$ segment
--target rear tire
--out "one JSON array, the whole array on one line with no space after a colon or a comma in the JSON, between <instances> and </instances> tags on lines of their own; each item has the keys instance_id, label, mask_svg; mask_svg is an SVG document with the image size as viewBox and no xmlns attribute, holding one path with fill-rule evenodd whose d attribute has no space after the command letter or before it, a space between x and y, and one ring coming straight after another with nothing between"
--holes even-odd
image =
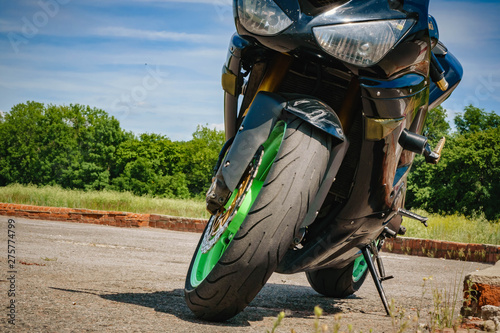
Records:
<instances>
[{"instance_id":1,"label":"rear tire","mask_svg":"<svg viewBox=\"0 0 500 333\"><path fill-rule=\"evenodd\" d=\"M355 281L353 274L355 263L354 261L342 269L330 268L321 269L319 270L306 272L306 276L312 288L319 293L327 297L344 298L353 294L361 287L366 277L368 270L366 269Z\"/></svg>"},{"instance_id":2,"label":"rear tire","mask_svg":"<svg viewBox=\"0 0 500 333\"><path fill-rule=\"evenodd\" d=\"M236 315L244 309L263 287L292 243L297 230L318 190L327 168L333 138L325 133L316 129L306 122L293 116L287 122L287 126L281 145L262 188L236 234L206 277L191 279L192 274L196 274L195 259L200 250L204 235L211 230L205 229L194 255L187 275L185 287L185 299L188 306L198 318L211 321L224 321ZM191 281L195 281L197 285L193 286Z\"/></svg>"}]
</instances>

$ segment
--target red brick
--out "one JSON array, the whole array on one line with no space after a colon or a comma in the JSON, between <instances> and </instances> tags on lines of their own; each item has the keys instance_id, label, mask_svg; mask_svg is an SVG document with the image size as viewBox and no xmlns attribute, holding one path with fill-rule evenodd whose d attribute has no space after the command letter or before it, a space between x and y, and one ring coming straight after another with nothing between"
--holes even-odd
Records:
<instances>
[{"instance_id":1,"label":"red brick","mask_svg":"<svg viewBox=\"0 0 500 333\"><path fill-rule=\"evenodd\" d=\"M69 215L67 214L57 214L57 217L61 219L65 220L69 219Z\"/></svg>"}]
</instances>

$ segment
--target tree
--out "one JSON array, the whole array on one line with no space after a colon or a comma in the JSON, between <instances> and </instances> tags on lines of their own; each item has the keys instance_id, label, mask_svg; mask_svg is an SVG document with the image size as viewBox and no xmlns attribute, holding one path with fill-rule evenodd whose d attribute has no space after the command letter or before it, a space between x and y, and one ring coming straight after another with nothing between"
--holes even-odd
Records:
<instances>
[{"instance_id":1,"label":"tree","mask_svg":"<svg viewBox=\"0 0 500 333\"><path fill-rule=\"evenodd\" d=\"M215 129L211 129L207 126L199 126L193 134L193 139L182 144L182 159L180 165L186 176L188 183L189 191L194 195L204 195L209 188L213 174L213 168L217 162L219 153L225 141L224 132Z\"/></svg>"},{"instance_id":2,"label":"tree","mask_svg":"<svg viewBox=\"0 0 500 333\"><path fill-rule=\"evenodd\" d=\"M79 157L75 163L73 163L69 169L64 186L75 188L95 189L99 190L108 187L111 179L113 177L112 170L115 161L116 147L125 140L126 136L120 126L119 122L114 117L110 116L103 110L77 105L70 105L72 118L66 121L72 126L77 142L77 149Z\"/></svg>"},{"instance_id":3,"label":"tree","mask_svg":"<svg viewBox=\"0 0 500 333\"><path fill-rule=\"evenodd\" d=\"M430 197L429 176L435 171L435 167L427 164L422 156L416 154L408 180L408 189L406 197L406 205L409 207L415 207L426 208ZM433 146L443 137L447 137L448 143L451 138L449 137L450 126L446 120L447 112L441 105L428 111L422 134L428 138L429 143Z\"/></svg>"},{"instance_id":4,"label":"tree","mask_svg":"<svg viewBox=\"0 0 500 333\"><path fill-rule=\"evenodd\" d=\"M416 194L415 204L431 211L451 214L457 212L470 216L483 213L487 219L494 220L500 218L500 133L500 128L492 128L487 130L470 133L456 137L443 152L442 159L435 169L429 172L424 183L419 185L420 189Z\"/></svg>"},{"instance_id":5,"label":"tree","mask_svg":"<svg viewBox=\"0 0 500 333\"><path fill-rule=\"evenodd\" d=\"M15 105L0 123L0 186L15 182L24 184L51 185L59 184L65 187L102 189L109 184L110 172L114 157L115 147L123 140L124 136L118 121L102 110L78 105L63 106L45 105L41 103L29 102Z\"/></svg>"},{"instance_id":6,"label":"tree","mask_svg":"<svg viewBox=\"0 0 500 333\"><path fill-rule=\"evenodd\" d=\"M485 109L480 109L471 105L465 107L464 114L459 114L455 117L454 121L457 128L458 134L464 134L470 132L484 131L490 128L496 128L500 127L500 116L493 112L488 113L483 110Z\"/></svg>"},{"instance_id":7,"label":"tree","mask_svg":"<svg viewBox=\"0 0 500 333\"><path fill-rule=\"evenodd\" d=\"M420 157L416 158L409 177L407 197L407 206L422 208L431 212L450 214L457 212L470 216L483 213L488 220L496 220L500 218L500 178L500 128L498 124L498 116L493 113L488 114L477 108L470 106L465 109L464 115L458 115L455 119L458 132L448 136L446 145L442 153L442 157L437 166L426 164Z\"/></svg>"},{"instance_id":8,"label":"tree","mask_svg":"<svg viewBox=\"0 0 500 333\"><path fill-rule=\"evenodd\" d=\"M428 111L423 131L423 135L427 137L430 143L436 143L441 137L449 135L450 126L446 120L447 115L447 111L440 105L435 108Z\"/></svg>"},{"instance_id":9,"label":"tree","mask_svg":"<svg viewBox=\"0 0 500 333\"><path fill-rule=\"evenodd\" d=\"M181 149L179 145L164 136L156 134L142 134L138 137L130 135L127 140L121 143L117 149L116 153L115 168L114 173L118 176L112 180L112 188L124 191L130 191L137 195L142 195L146 194L158 196L177 197L188 197L189 195L186 178L180 166L181 158Z\"/></svg>"},{"instance_id":10,"label":"tree","mask_svg":"<svg viewBox=\"0 0 500 333\"><path fill-rule=\"evenodd\" d=\"M1 160L0 165L0 183L4 185L12 182L42 184L50 184L62 176L64 169L70 165L74 156L73 151L76 143L69 127L63 121L68 115L65 109L51 108L46 108L42 103L28 102L24 104L19 104L13 107L1 124L0 131Z\"/></svg>"}]
</instances>

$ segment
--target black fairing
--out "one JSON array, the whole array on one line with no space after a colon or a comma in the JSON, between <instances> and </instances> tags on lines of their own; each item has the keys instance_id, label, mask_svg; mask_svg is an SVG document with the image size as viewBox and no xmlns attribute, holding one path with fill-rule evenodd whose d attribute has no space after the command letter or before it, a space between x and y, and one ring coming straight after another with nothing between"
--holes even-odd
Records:
<instances>
[{"instance_id":1,"label":"black fairing","mask_svg":"<svg viewBox=\"0 0 500 333\"><path fill-rule=\"evenodd\" d=\"M340 1L331 1L332 4L310 10L314 1L298 0L277 0L275 1L294 23L289 28L275 36L258 36L250 33L240 24L237 14L235 20L238 33L242 36L256 41L262 45L279 52L292 54L301 57L313 58L318 62L343 64L352 71L361 75L374 76L381 78L388 77L417 63L422 56L422 52L426 52L429 48L428 17L428 1L414 1L362 0ZM399 19L412 18L417 22L406 35L404 39L377 64L369 68L360 68L340 62L322 50L317 43L312 31L313 27L328 25L341 24L347 22L359 22L377 20ZM427 76L427 65L420 68L423 75Z\"/></svg>"},{"instance_id":2,"label":"black fairing","mask_svg":"<svg viewBox=\"0 0 500 333\"><path fill-rule=\"evenodd\" d=\"M359 254L359 250L378 237L387 226L396 232L402 220L395 212L405 204L406 180L415 154L402 148L397 141L404 130L416 133L422 133L429 101L433 107L443 101L457 85L462 75L461 66L450 53L438 55L438 59L445 71L445 77L450 80L450 89L446 92L439 91L429 78L429 69L431 50L431 37L429 32L428 9L429 1L407 0L320 0L274 0L294 23L284 31L274 36L259 36L248 32L240 23L235 9L235 20L238 34L234 36L230 54L239 59L239 54L252 53L246 60L252 59L260 48L262 55L269 51L289 54L295 59L290 71L295 73L292 80L286 76L277 93L293 93L310 95L320 101L325 101L341 119L346 119L345 113L351 113L347 129L349 146L324 205L331 204L334 208L321 212L309 228L301 247L288 251L278 267L278 273L292 273L329 267L343 267ZM411 19L414 23L400 41L377 63L370 67L357 67L334 58L321 49L313 34L312 27L377 20L400 19ZM369 133L368 128L380 121L388 121L391 129L379 137ZM323 77L336 72L338 82L330 78L329 92L318 89L305 90L315 85L323 87ZM355 91L353 99L357 100L346 109L344 99L351 91ZM297 85L295 81L307 77L308 68L316 68L310 80ZM299 107L299 114L305 115L308 107ZM246 43L235 42L242 38ZM233 113L237 110L225 108ZM242 64L246 61L242 54Z\"/></svg>"}]
</instances>

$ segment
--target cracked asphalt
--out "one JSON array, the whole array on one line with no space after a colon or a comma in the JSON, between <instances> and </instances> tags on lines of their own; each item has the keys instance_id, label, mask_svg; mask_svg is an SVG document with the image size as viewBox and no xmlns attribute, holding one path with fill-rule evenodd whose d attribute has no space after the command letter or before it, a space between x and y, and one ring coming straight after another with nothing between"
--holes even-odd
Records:
<instances>
[{"instance_id":1,"label":"cracked asphalt","mask_svg":"<svg viewBox=\"0 0 500 333\"><path fill-rule=\"evenodd\" d=\"M180 232L149 228L119 228L106 226L14 218L15 226L9 236L9 217L0 216L0 306L0 331L25 332L265 332L272 329L273 323L281 310L287 314L277 332L314 332L314 306L319 305L324 311L320 322L332 328L338 314L345 331L350 324L355 331L392 332L391 319L386 316L372 280L368 278L357 294L346 299L335 299L323 297L310 288L304 274L286 275L274 274L264 288L244 312L225 323L206 323L195 318L185 304L183 296L184 278L200 234ZM386 272L396 278L384 282L387 297L413 318L418 308L422 314L432 309L432 291L461 285L462 277L473 270L486 268L490 265L477 263L387 254L383 254ZM9 267L8 249L15 249L15 265ZM423 279L429 277L427 287L423 288ZM15 325L9 323L13 315Z\"/></svg>"}]
</instances>

